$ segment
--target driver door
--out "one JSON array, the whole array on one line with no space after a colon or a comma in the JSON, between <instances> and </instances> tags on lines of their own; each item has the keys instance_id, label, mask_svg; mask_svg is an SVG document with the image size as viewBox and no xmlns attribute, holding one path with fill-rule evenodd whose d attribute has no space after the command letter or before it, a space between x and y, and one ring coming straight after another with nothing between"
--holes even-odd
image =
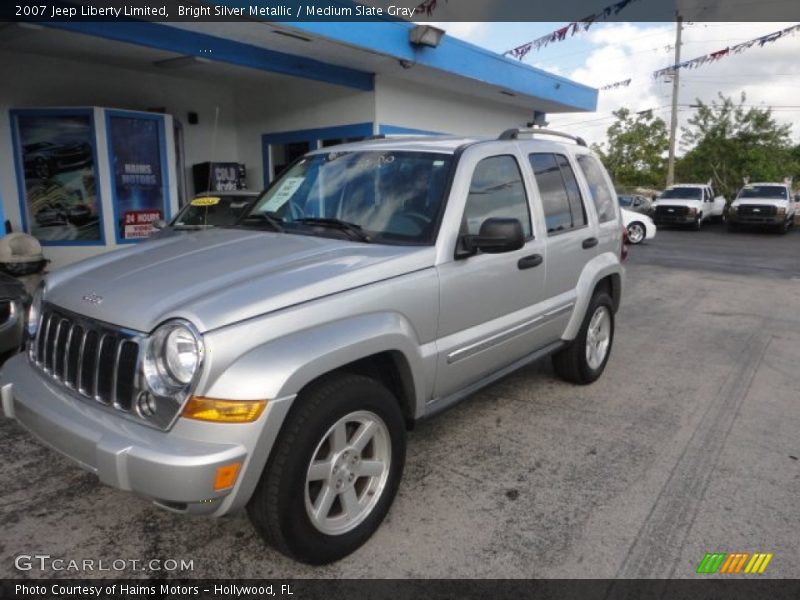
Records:
<instances>
[{"instance_id":1,"label":"driver door","mask_svg":"<svg viewBox=\"0 0 800 600\"><path fill-rule=\"evenodd\" d=\"M469 182L468 190L454 188L444 223L460 223L460 234L477 234L483 221L492 217L511 217L521 221L526 241L521 249L498 254L478 253L470 256L456 257L456 232L445 235L447 256L439 265L440 293L437 372L433 398L446 396L538 349L537 332L545 289L545 248L543 236L538 236L531 219L530 190L523 175L525 166L514 151L498 155L487 154L487 149L477 149L462 158L457 180Z\"/></svg>"}]
</instances>

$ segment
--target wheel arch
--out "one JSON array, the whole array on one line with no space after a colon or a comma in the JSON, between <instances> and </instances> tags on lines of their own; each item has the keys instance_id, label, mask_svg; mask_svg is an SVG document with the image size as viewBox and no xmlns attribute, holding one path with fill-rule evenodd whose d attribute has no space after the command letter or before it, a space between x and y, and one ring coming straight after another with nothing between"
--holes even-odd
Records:
<instances>
[{"instance_id":1,"label":"wheel arch","mask_svg":"<svg viewBox=\"0 0 800 600\"><path fill-rule=\"evenodd\" d=\"M577 335L592 297L598 289L604 289L611 297L614 311L616 314L620 304L624 286L624 269L617 256L612 253L602 253L587 263L579 279L577 286L576 305L569 322L561 338L568 341L574 339Z\"/></svg>"}]
</instances>

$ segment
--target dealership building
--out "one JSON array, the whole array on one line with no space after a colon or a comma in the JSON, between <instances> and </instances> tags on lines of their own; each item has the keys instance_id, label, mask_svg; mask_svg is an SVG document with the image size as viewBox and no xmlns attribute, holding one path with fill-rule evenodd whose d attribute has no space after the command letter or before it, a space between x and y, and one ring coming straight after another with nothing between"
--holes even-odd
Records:
<instances>
[{"instance_id":1,"label":"dealership building","mask_svg":"<svg viewBox=\"0 0 800 600\"><path fill-rule=\"evenodd\" d=\"M238 22L80 22L4 24L0 33L0 113L0 194L4 219L14 232L23 231L39 238L52 268L145 239L155 218L168 219L187 199L206 188L262 190L290 160L309 150L379 134L419 134L438 133L493 136L532 121L534 114L595 111L598 91L448 36L401 20L366 23L278 22L245 20Z\"/></svg>"}]
</instances>

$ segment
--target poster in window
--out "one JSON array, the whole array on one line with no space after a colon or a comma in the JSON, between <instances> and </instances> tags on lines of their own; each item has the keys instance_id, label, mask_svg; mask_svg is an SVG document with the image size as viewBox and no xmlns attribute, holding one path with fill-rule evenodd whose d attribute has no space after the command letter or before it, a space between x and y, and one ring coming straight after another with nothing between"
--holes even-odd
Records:
<instances>
[{"instance_id":1,"label":"poster in window","mask_svg":"<svg viewBox=\"0 0 800 600\"><path fill-rule=\"evenodd\" d=\"M111 166L113 174L114 203L117 222L116 232L117 242L133 242L148 238L155 230L153 223L164 218L167 195L163 168L164 162L162 138L163 134L163 123L160 116L150 116L119 114L108 114L107 121Z\"/></svg>"},{"instance_id":2,"label":"poster in window","mask_svg":"<svg viewBox=\"0 0 800 600\"><path fill-rule=\"evenodd\" d=\"M16 143L16 152L23 218L27 230L44 244L54 245L85 244L103 244L101 210L97 190L97 170L94 147L95 141L92 112L88 110L80 111L25 110L12 112Z\"/></svg>"}]
</instances>

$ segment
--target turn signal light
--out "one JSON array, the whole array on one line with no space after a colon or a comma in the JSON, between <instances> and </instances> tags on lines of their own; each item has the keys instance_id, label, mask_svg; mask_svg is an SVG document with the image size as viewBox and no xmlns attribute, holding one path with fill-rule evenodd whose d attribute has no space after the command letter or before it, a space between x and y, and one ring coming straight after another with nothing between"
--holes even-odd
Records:
<instances>
[{"instance_id":1,"label":"turn signal light","mask_svg":"<svg viewBox=\"0 0 800 600\"><path fill-rule=\"evenodd\" d=\"M182 417L203 421L226 423L247 423L256 421L266 407L267 400L224 400L194 396L191 396L182 413Z\"/></svg>"},{"instance_id":2,"label":"turn signal light","mask_svg":"<svg viewBox=\"0 0 800 600\"><path fill-rule=\"evenodd\" d=\"M213 486L214 491L218 491L230 488L235 484L240 468L240 463L237 462L222 466L217 469Z\"/></svg>"}]
</instances>

